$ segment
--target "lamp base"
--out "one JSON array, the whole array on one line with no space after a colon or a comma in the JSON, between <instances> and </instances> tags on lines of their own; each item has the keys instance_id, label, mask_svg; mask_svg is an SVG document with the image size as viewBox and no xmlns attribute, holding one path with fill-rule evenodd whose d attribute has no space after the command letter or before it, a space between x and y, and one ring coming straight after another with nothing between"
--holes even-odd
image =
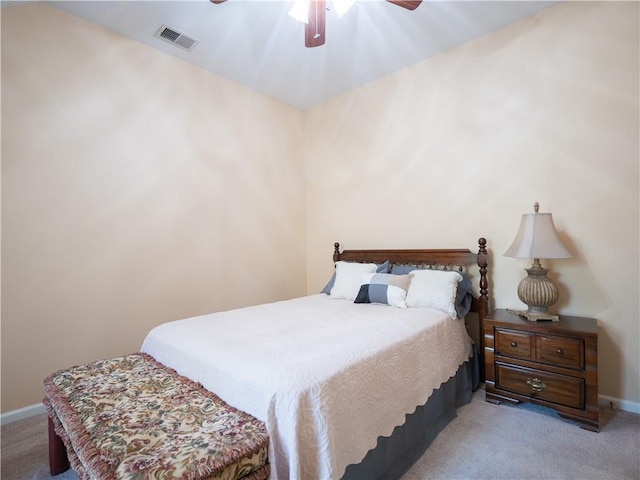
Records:
<instances>
[{"instance_id":1,"label":"lamp base","mask_svg":"<svg viewBox=\"0 0 640 480\"><path fill-rule=\"evenodd\" d=\"M511 311L515 314L532 321L559 321L559 317L549 312L549 307L557 302L559 294L556 286L552 279L547 277L548 269L543 268L539 259L534 259L534 263L527 271L528 275L520 281L517 292L520 300L529 307L526 311Z\"/></svg>"},{"instance_id":2,"label":"lamp base","mask_svg":"<svg viewBox=\"0 0 640 480\"><path fill-rule=\"evenodd\" d=\"M515 315L530 321L559 321L559 316L554 314L546 313L536 313L530 312L526 310L519 310L507 309L508 313Z\"/></svg>"}]
</instances>

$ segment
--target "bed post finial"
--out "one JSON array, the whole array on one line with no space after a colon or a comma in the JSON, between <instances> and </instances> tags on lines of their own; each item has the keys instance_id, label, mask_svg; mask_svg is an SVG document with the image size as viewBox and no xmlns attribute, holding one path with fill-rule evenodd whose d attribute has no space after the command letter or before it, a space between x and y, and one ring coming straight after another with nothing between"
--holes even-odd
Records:
<instances>
[{"instance_id":1,"label":"bed post finial","mask_svg":"<svg viewBox=\"0 0 640 480\"><path fill-rule=\"evenodd\" d=\"M339 248L340 250L340 246L339 242L335 242L334 245L333 261L336 262L340 260L340 253Z\"/></svg>"},{"instance_id":2,"label":"bed post finial","mask_svg":"<svg viewBox=\"0 0 640 480\"><path fill-rule=\"evenodd\" d=\"M484 381L486 377L485 367L484 350L484 320L489 314L489 309L488 286L487 275L488 255L486 246L487 240L482 237L478 239L479 248L477 258L477 262L480 274L479 285L479 300L478 310L479 322L479 339L478 352L480 371L480 381Z\"/></svg>"},{"instance_id":3,"label":"bed post finial","mask_svg":"<svg viewBox=\"0 0 640 480\"><path fill-rule=\"evenodd\" d=\"M485 311L481 313L488 316L488 292L487 269L488 264L487 259L486 239L482 237L478 239L479 249L477 258L480 274L479 286L480 290L480 299L485 306Z\"/></svg>"}]
</instances>

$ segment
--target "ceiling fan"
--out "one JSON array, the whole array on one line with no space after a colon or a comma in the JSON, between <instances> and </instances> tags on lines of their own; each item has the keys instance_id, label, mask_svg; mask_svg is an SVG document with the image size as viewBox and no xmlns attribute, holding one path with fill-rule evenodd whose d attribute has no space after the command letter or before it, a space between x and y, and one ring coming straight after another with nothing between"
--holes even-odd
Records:
<instances>
[{"instance_id":1,"label":"ceiling fan","mask_svg":"<svg viewBox=\"0 0 640 480\"><path fill-rule=\"evenodd\" d=\"M326 0L309 0L308 16L305 25L305 46L310 48L320 46L325 43L326 9ZM422 2L422 0L385 0L388 2L409 10L415 10ZM228 0L209 0L215 4L221 4Z\"/></svg>"}]
</instances>

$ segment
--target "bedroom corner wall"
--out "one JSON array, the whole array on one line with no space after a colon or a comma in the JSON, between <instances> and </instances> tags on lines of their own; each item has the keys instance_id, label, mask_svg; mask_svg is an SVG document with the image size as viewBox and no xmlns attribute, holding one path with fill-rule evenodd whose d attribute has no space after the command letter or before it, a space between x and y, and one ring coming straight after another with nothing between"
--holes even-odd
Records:
<instances>
[{"instance_id":1,"label":"bedroom corner wall","mask_svg":"<svg viewBox=\"0 0 640 480\"><path fill-rule=\"evenodd\" d=\"M295 297L305 293L305 218L301 112L191 65L45 5L31 4L2 8L2 412L41 402L43 378L57 369L138 350L147 330L162 322L220 310Z\"/></svg>"},{"instance_id":2,"label":"bedroom corner wall","mask_svg":"<svg viewBox=\"0 0 640 480\"><path fill-rule=\"evenodd\" d=\"M307 112L305 117L307 132L313 132L307 143L307 236L309 293L318 292L330 277L332 244L340 240L344 248L422 248L455 247L477 249L477 237L486 236L491 255L490 278L492 304L497 307L523 308L515 291L530 262L501 256L515 237L521 215L532 211L534 201L540 201L541 211L553 213L555 223L575 259L544 262L559 285L561 298L555 308L562 313L593 317L599 320L599 394L624 402L625 408L640 412L640 372L639 238L640 222L639 167L639 2L564 2L507 27L391 75Z\"/></svg>"}]
</instances>

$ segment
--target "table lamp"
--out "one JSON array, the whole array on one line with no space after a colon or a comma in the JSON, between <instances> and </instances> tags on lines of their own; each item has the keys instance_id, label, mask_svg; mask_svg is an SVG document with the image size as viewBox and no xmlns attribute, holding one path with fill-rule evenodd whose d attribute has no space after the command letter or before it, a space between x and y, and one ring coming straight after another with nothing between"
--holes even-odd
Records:
<instances>
[{"instance_id":1,"label":"table lamp","mask_svg":"<svg viewBox=\"0 0 640 480\"><path fill-rule=\"evenodd\" d=\"M558 301L558 290L556 284L546 275L549 270L542 267L539 259L552 259L573 258L562 243L555 228L551 213L539 213L539 203L534 202L534 213L523 214L518 232L515 239L504 255L508 257L533 259L533 265L527 271L528 275L519 282L517 293L520 300L529 307L526 311L507 309L511 313L516 314L531 321L547 320L558 321L559 317L549 312L548 308Z\"/></svg>"}]
</instances>

